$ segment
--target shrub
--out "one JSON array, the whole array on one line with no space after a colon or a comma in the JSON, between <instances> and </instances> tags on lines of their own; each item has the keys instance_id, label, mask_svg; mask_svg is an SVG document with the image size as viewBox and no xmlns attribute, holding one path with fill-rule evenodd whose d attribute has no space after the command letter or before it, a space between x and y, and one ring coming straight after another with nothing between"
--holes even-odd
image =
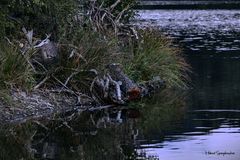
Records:
<instances>
[{"instance_id":1,"label":"shrub","mask_svg":"<svg viewBox=\"0 0 240 160\"><path fill-rule=\"evenodd\" d=\"M185 86L186 73L188 66L179 53L178 49L172 47L170 41L156 30L152 30L148 29L139 31L142 36L134 43L131 38L123 36L122 40L113 33L108 33L108 29L105 33L100 33L92 29L87 22L82 27L76 19L80 5L87 9L88 2L81 0L80 1L74 0L67 1L63 0L54 0L50 1L46 0L13 0L5 1L0 14L0 19L5 24L0 24L0 35L8 34L8 36L14 31L19 31L21 26L25 25L29 28L33 29L37 37L43 36L46 33L53 33L53 37L54 41L59 43L61 56L59 66L53 73L60 79L64 81L74 72L79 72L82 70L96 69L102 72L106 64L120 61L125 67L126 73L130 75L135 81L143 81L148 80L155 76L159 76L167 82L168 86ZM19 53L18 48L5 43L1 43L0 67L0 82L5 85L22 86L30 86L34 82L32 70L31 66L27 62L25 57ZM121 22L126 22L135 14L131 7L135 2L135 0L127 0L120 3L113 9L112 13L115 17L124 11ZM115 3L115 0L97 0L96 3L103 4L103 8L107 9ZM127 56L119 60L124 54L118 54L125 52ZM127 42L129 47L124 47ZM9 17L12 21L9 22Z\"/></svg>"},{"instance_id":2,"label":"shrub","mask_svg":"<svg viewBox=\"0 0 240 160\"><path fill-rule=\"evenodd\" d=\"M0 7L0 18L1 22L0 27L0 35L7 35L8 37L11 35L16 35L20 29L24 26L29 29L33 29L37 35L43 36L47 33L52 33L54 39L57 40L61 34L65 33L65 30L73 25L77 21L81 20L85 21L88 20L91 15L91 11L87 11L90 7L91 1L79 0L17 0L2 0ZM135 0L124 0L117 5L110 14L116 17L121 13L121 21L127 22L134 15L135 11L132 10L132 6L135 4ZM95 2L97 6L103 7L102 10L104 10L109 7L117 1L113 0L98 0ZM84 17L81 19L78 17ZM82 24L86 22L81 22Z\"/></svg>"},{"instance_id":3,"label":"shrub","mask_svg":"<svg viewBox=\"0 0 240 160\"><path fill-rule=\"evenodd\" d=\"M187 77L186 73L189 69L189 67L182 56L180 54L180 50L172 46L170 41L159 32L161 31L157 30L146 29L140 31L141 38L138 41L136 46L133 51L133 56L129 62L125 65L125 70L134 80L138 81L145 80L149 80L155 76L159 76L168 84L166 85L170 87L174 86L179 87L186 87L185 81Z\"/></svg>"},{"instance_id":4,"label":"shrub","mask_svg":"<svg viewBox=\"0 0 240 160\"><path fill-rule=\"evenodd\" d=\"M69 21L69 17L73 17L77 11L78 6L76 0L50 0L52 1L46 0L9 0L4 2L1 6L0 17L3 21L1 28L4 29L6 35L8 36L17 34L20 29L24 26L28 28L34 29L37 33L39 35L43 36L47 33L52 33L56 37L58 32L60 32L61 28L66 25ZM11 26L8 25L10 22Z\"/></svg>"},{"instance_id":5,"label":"shrub","mask_svg":"<svg viewBox=\"0 0 240 160\"><path fill-rule=\"evenodd\" d=\"M100 75L104 72L106 65L114 61L114 55L117 51L118 47L117 45L117 41L114 36L105 37L101 34L97 32L93 32L91 29L85 28L76 28L64 37L61 37L59 42L60 54L59 64L57 65L55 70L53 74L56 77L63 82L64 82L70 77L69 85L75 89L79 91L83 89L85 90L89 90L91 84L96 75L92 74L94 73L89 71L94 68ZM52 80L53 84L55 84L56 80ZM74 32L75 34L71 33Z\"/></svg>"}]
</instances>

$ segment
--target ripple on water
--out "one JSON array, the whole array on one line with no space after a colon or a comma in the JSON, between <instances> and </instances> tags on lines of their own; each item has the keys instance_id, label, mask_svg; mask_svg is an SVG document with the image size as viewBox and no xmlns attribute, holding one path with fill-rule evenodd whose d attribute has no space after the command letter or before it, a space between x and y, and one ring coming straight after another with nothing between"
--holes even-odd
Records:
<instances>
[{"instance_id":1,"label":"ripple on water","mask_svg":"<svg viewBox=\"0 0 240 160\"><path fill-rule=\"evenodd\" d=\"M196 48L202 50L216 50L220 52L228 50L240 50L240 44L239 37L240 29L239 10L140 10L139 15L136 19L136 24L140 26L151 26L158 27L165 33L171 37L174 37L174 39L180 40L180 43L183 43L185 48L191 50L196 50ZM235 47L231 48L231 43L235 43ZM214 43L215 48L210 45L208 45ZM193 43L190 48L189 43ZM229 48L225 46L229 44ZM199 42L202 45L198 45Z\"/></svg>"},{"instance_id":2,"label":"ripple on water","mask_svg":"<svg viewBox=\"0 0 240 160\"><path fill-rule=\"evenodd\" d=\"M195 110L191 112L234 112L232 113L236 112L234 113L240 113L240 110L237 110L233 109L235 110L227 109L208 109L204 110Z\"/></svg>"}]
</instances>

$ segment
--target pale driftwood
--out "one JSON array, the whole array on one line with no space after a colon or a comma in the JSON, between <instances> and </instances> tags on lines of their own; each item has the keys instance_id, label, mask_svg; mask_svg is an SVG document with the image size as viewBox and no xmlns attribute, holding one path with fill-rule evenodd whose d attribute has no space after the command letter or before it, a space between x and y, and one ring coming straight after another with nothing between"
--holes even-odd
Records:
<instances>
[{"instance_id":1,"label":"pale driftwood","mask_svg":"<svg viewBox=\"0 0 240 160\"><path fill-rule=\"evenodd\" d=\"M98 102L107 103L124 104L124 99L123 101L122 93L120 88L120 84L116 81L113 80L110 75L105 75L102 77L96 77L93 82L90 88L91 94L92 92L93 99L96 99Z\"/></svg>"},{"instance_id":2,"label":"pale driftwood","mask_svg":"<svg viewBox=\"0 0 240 160\"><path fill-rule=\"evenodd\" d=\"M125 72L123 72L120 64L112 63L114 64L111 64L107 66L107 70L109 74L115 82L116 81L120 81L122 83L121 86L121 91L123 92L124 96L126 96L128 91L133 88L138 87L137 84L132 81L128 76L123 73Z\"/></svg>"},{"instance_id":3,"label":"pale driftwood","mask_svg":"<svg viewBox=\"0 0 240 160\"><path fill-rule=\"evenodd\" d=\"M123 97L120 86L121 84L121 83L116 81L112 79L112 78L108 73L107 77L109 80L110 85L111 87L109 89L109 98L114 102L118 104L123 104L125 103L123 99Z\"/></svg>"},{"instance_id":4,"label":"pale driftwood","mask_svg":"<svg viewBox=\"0 0 240 160\"><path fill-rule=\"evenodd\" d=\"M125 104L129 101L135 100L148 95L152 93L156 90L164 86L164 82L159 78L161 77L155 77L153 80L138 84L133 81L122 71L121 66L120 64L111 64L107 66L107 72L105 75L101 76L98 75L93 81L90 90L94 99L100 103L107 103L107 104L111 103L121 105Z\"/></svg>"},{"instance_id":5,"label":"pale driftwood","mask_svg":"<svg viewBox=\"0 0 240 160\"><path fill-rule=\"evenodd\" d=\"M30 46L34 45L33 44L33 30L27 31L25 27L23 27L22 30L26 37Z\"/></svg>"}]
</instances>

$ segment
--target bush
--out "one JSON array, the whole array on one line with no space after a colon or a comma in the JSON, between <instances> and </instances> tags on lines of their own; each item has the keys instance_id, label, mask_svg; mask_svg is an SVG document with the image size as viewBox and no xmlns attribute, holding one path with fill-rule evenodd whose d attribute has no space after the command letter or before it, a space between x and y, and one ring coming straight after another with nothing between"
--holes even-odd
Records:
<instances>
[{"instance_id":1,"label":"bush","mask_svg":"<svg viewBox=\"0 0 240 160\"><path fill-rule=\"evenodd\" d=\"M15 36L23 26L30 29L33 29L38 36L45 36L46 33L52 33L54 39L57 41L60 35L65 33L67 29L71 28L73 24L80 20L85 21L90 17L89 13L85 10L89 9L90 1L80 0L18 0L2 0L0 7L0 18L1 22L0 27L0 35L7 35L8 37L11 35ZM136 0L124 0L115 7L111 14L116 17L124 10L121 20L127 22L133 16L135 12L131 8ZM113 0L98 0L95 2L99 7L102 3L103 10L109 7L117 1ZM84 17L81 19L78 17ZM82 24L86 22L81 22Z\"/></svg>"},{"instance_id":2,"label":"bush","mask_svg":"<svg viewBox=\"0 0 240 160\"><path fill-rule=\"evenodd\" d=\"M71 34L72 33L69 34L74 36L70 37L66 37L62 39L59 43L62 49L61 53L63 62L61 62L61 66L67 66L71 68L85 70L94 69L100 70L98 71L103 70L106 65L112 61L112 55L117 51L115 50L119 47L117 45L117 41L112 35L111 39L109 35L108 39L101 34L97 32L94 32L88 29L79 29L74 31L75 35ZM67 61L65 60L68 59Z\"/></svg>"},{"instance_id":3,"label":"bush","mask_svg":"<svg viewBox=\"0 0 240 160\"><path fill-rule=\"evenodd\" d=\"M189 69L189 67L182 56L180 54L180 50L171 46L171 41L170 41L159 32L161 31L157 30L146 29L140 31L141 38L138 41L136 46L133 51L133 56L129 62L125 65L125 70L134 80L139 81L149 80L156 76L160 76L168 84L166 85L170 87L174 86L179 87L186 87L185 81L187 77L186 73Z\"/></svg>"},{"instance_id":4,"label":"bush","mask_svg":"<svg viewBox=\"0 0 240 160\"><path fill-rule=\"evenodd\" d=\"M16 35L23 26L32 29L36 31L38 35L45 36L46 33L52 33L56 38L57 33L61 31L61 27L65 26L69 21L69 19L73 17L77 11L78 6L76 0L50 0L52 1L46 0L10 0L4 2L1 6L0 17L3 23L1 27L5 32L4 34L8 36L12 35Z\"/></svg>"},{"instance_id":5,"label":"bush","mask_svg":"<svg viewBox=\"0 0 240 160\"><path fill-rule=\"evenodd\" d=\"M130 75L135 81L143 81L148 80L155 76L159 76L167 82L168 86L185 86L186 73L188 66L179 53L178 49L172 47L170 41L156 30L152 30L148 29L139 31L141 36L139 40L135 41L128 37L118 38L112 29L109 34L107 29L103 34L93 30L87 20L84 27L76 18L79 12L80 7L87 9L88 2L81 0L71 0L67 1L63 0L54 0L50 1L46 0L13 0L5 1L0 12L0 19L3 23L0 24L0 35L14 35L13 39L18 39L14 32L18 32L23 25L34 30L35 36L41 37L47 33L52 33L54 41L59 43L61 56L59 66L53 73L61 80L64 81L74 72L78 72L85 70L95 69L103 72L105 65L115 62L120 62L124 65L126 73ZM0 67L0 82L5 85L22 86L30 86L34 81L33 74L31 66L27 63L26 58L21 55L17 47L5 43L1 43ZM135 0L126 0L118 4L112 12L113 16L117 16L124 10L121 22L126 22L136 13L131 9L131 5L135 4ZM103 4L102 8L108 8L116 2L115 0L97 0L96 3ZM127 56L119 60L124 54L118 54L124 52ZM82 77L78 76L78 80ZM125 44L129 47L128 49Z\"/></svg>"},{"instance_id":6,"label":"bush","mask_svg":"<svg viewBox=\"0 0 240 160\"><path fill-rule=\"evenodd\" d=\"M118 47L117 45L117 41L114 37L110 38L106 38L101 34L97 32L93 32L93 31L87 28L77 28L68 34L73 36L69 37L67 34L65 37L61 37L59 44L59 49L60 57L58 65L54 69L53 75L59 80L63 83L69 79L67 86L77 91L85 92L89 92L90 86L92 82L96 75L92 73L93 69L97 71L99 75L103 75L106 65L114 61L113 57ZM52 81L47 84L55 86L56 88L56 84L60 85L56 79L52 79ZM76 34L72 34L73 31Z\"/></svg>"},{"instance_id":7,"label":"bush","mask_svg":"<svg viewBox=\"0 0 240 160\"><path fill-rule=\"evenodd\" d=\"M26 59L28 57L25 57L21 54L19 49L17 46L11 45L6 42L0 42L0 49L1 47L0 54L0 88L2 89L10 87L18 87L31 88L34 82L34 76L33 71Z\"/></svg>"}]
</instances>

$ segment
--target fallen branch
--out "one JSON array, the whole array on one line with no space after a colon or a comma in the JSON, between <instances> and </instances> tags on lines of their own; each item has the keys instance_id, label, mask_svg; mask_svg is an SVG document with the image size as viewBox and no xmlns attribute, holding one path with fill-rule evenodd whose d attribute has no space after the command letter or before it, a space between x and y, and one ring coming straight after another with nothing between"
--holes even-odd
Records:
<instances>
[{"instance_id":1,"label":"fallen branch","mask_svg":"<svg viewBox=\"0 0 240 160\"><path fill-rule=\"evenodd\" d=\"M130 101L136 100L152 93L156 90L162 88L160 87L164 86L164 82L158 77L150 81L148 81L144 83L138 84L132 81L128 76L124 74L119 64L111 64L107 66L107 72L105 75L101 76L98 75L92 82L90 87L90 91L94 100L98 102L115 104L121 105L125 104Z\"/></svg>"},{"instance_id":2,"label":"fallen branch","mask_svg":"<svg viewBox=\"0 0 240 160\"><path fill-rule=\"evenodd\" d=\"M43 80L34 87L34 91L35 90L41 87L50 77L51 76L46 76Z\"/></svg>"}]
</instances>

